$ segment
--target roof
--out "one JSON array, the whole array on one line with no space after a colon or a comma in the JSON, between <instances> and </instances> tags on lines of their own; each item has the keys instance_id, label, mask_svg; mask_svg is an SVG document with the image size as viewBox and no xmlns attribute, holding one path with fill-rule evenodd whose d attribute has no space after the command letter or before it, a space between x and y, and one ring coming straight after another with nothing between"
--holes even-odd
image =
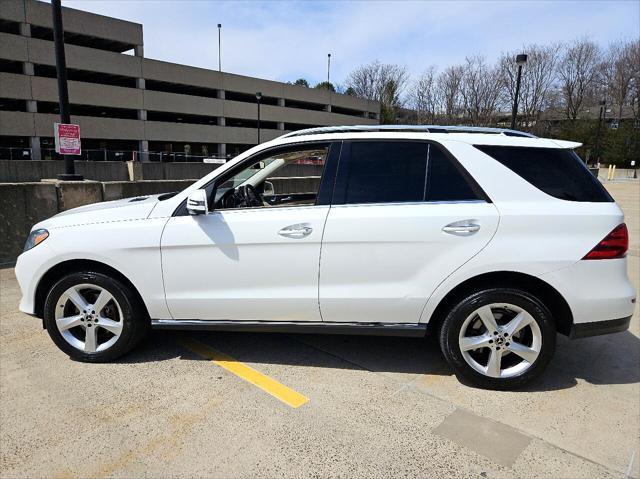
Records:
<instances>
[{"instance_id":1,"label":"roof","mask_svg":"<svg viewBox=\"0 0 640 479\"><path fill-rule=\"evenodd\" d=\"M528 133L509 129L459 126L399 125L358 125L356 126L332 126L306 129L292 132L279 137L271 141L272 144L286 144L307 141L342 140L355 138L370 139L395 139L399 137L406 139L434 140L442 143L455 142L461 142L473 145L515 146L528 147L553 148L573 149L579 147L580 143L536 137Z\"/></svg>"}]
</instances>

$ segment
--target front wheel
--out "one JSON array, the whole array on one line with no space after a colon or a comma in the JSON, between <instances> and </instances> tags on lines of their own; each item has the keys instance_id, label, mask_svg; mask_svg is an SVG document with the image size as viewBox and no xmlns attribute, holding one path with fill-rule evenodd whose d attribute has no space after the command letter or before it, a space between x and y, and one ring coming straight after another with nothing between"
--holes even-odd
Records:
<instances>
[{"instance_id":1,"label":"front wheel","mask_svg":"<svg viewBox=\"0 0 640 479\"><path fill-rule=\"evenodd\" d=\"M53 286L46 299L44 311L44 320L47 331L56 345L73 359L88 362L105 362L118 358L132 349L145 333L148 322L131 289L119 281L97 272L77 272L64 277Z\"/></svg>"},{"instance_id":2,"label":"front wheel","mask_svg":"<svg viewBox=\"0 0 640 479\"><path fill-rule=\"evenodd\" d=\"M440 332L440 345L445 357L456 373L474 384L484 388L508 390L520 388L529 383L539 376L552 358L555 348L555 329L550 312L537 298L526 292L514 289L488 289L470 294L452 309L444 320Z\"/></svg>"}]
</instances>

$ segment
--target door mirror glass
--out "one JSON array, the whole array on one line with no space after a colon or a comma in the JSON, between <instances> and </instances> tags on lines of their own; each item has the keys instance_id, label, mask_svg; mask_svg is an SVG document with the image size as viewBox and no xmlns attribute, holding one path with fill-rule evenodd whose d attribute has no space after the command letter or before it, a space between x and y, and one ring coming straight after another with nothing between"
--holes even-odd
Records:
<instances>
[{"instance_id":1,"label":"door mirror glass","mask_svg":"<svg viewBox=\"0 0 640 479\"><path fill-rule=\"evenodd\" d=\"M198 189L189 194L187 201L187 210L190 215L197 215L208 214L208 205L207 194L204 189Z\"/></svg>"}]
</instances>

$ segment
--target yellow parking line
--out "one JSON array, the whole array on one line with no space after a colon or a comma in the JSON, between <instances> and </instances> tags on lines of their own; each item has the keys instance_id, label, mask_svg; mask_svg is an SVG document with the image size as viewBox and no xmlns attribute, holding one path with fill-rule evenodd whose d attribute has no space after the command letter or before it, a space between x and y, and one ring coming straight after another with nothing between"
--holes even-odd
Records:
<instances>
[{"instance_id":1,"label":"yellow parking line","mask_svg":"<svg viewBox=\"0 0 640 479\"><path fill-rule=\"evenodd\" d=\"M181 343L187 348L200 356L211 360L216 364L221 367L270 394L286 404L293 408L297 408L309 402L309 398L293 390L273 379L223 353L216 350L207 345L188 337L182 339Z\"/></svg>"}]
</instances>

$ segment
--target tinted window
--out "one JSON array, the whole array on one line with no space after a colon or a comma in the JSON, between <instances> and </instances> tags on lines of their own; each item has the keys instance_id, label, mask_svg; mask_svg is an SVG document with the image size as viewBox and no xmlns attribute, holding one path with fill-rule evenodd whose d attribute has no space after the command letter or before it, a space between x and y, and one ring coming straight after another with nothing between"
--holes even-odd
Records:
<instances>
[{"instance_id":1,"label":"tinted window","mask_svg":"<svg viewBox=\"0 0 640 479\"><path fill-rule=\"evenodd\" d=\"M426 142L378 141L345 143L345 151L341 161L339 174L336 183L334 203L341 204L410 202L475 200L479 198L465 178L462 168L456 165L438 146Z\"/></svg>"},{"instance_id":2,"label":"tinted window","mask_svg":"<svg viewBox=\"0 0 640 479\"><path fill-rule=\"evenodd\" d=\"M419 142L373 142L354 142L350 144L351 152L348 163L341 167L337 188L342 189L344 195L343 202L352 204L363 203L416 202L424 200L426 184L427 154L427 144Z\"/></svg>"},{"instance_id":3,"label":"tinted window","mask_svg":"<svg viewBox=\"0 0 640 479\"><path fill-rule=\"evenodd\" d=\"M474 200L480 199L474 191L466 180L460 169L444 153L440 148L433 144L429 144L429 168L427 198L428 201L451 201Z\"/></svg>"},{"instance_id":4,"label":"tinted window","mask_svg":"<svg viewBox=\"0 0 640 479\"><path fill-rule=\"evenodd\" d=\"M591 174L577 154L571 150L542 148L494 146L482 146L476 145L477 148L495 159L533 185L547 194L563 200L587 202L609 202L614 201L598 180Z\"/></svg>"}]
</instances>

